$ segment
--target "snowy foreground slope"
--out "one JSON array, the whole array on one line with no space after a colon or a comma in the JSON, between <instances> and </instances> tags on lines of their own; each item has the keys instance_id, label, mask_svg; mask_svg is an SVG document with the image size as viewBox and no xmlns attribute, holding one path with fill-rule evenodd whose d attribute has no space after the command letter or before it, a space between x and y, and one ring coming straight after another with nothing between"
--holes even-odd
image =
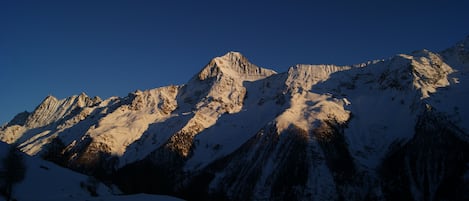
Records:
<instances>
[{"instance_id":1,"label":"snowy foreground slope","mask_svg":"<svg viewBox=\"0 0 469 201\"><path fill-rule=\"evenodd\" d=\"M241 53L233 52L213 59L197 74L185 84L134 92L125 97L114 97L104 100L83 94L60 100L49 95L33 112L20 113L0 130L0 139L5 142L18 144L18 148L30 155L44 158L66 167L98 178L105 183L112 183L126 193L145 193L170 194L190 200L449 200L469 200L469 103L469 37L453 46L439 53L426 50L397 55L385 60L378 60L350 66L322 65L297 65L282 74L251 64Z\"/></svg>"},{"instance_id":2,"label":"snowy foreground slope","mask_svg":"<svg viewBox=\"0 0 469 201\"><path fill-rule=\"evenodd\" d=\"M113 195L119 192L110 188L96 180L92 180L89 176L83 175L65 168L57 166L56 164L24 155L23 160L26 170L24 179L13 186L13 193L12 198L21 201L52 201L75 200L79 201L86 200L94 201L103 200L114 200L118 201L131 200L148 200L171 201L176 201L181 199L174 198L167 196L138 194L140 195ZM0 161L4 159L9 151L9 145L0 142ZM0 164L0 169L4 169L3 164ZM5 197L0 196L0 200L5 200ZM0 182L1 187L2 182Z\"/></svg>"}]
</instances>

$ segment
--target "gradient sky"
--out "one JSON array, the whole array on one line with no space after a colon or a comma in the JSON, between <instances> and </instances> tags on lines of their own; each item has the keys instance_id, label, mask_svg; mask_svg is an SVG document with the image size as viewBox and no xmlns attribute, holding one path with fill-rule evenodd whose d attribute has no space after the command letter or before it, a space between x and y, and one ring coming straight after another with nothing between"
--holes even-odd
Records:
<instances>
[{"instance_id":1,"label":"gradient sky","mask_svg":"<svg viewBox=\"0 0 469 201\"><path fill-rule=\"evenodd\" d=\"M298 0L282 1L150 1L128 0L88 1L0 0L0 125L10 120L16 114L24 110L31 111L48 95L63 98L84 92L90 96L98 96L105 98L112 96L124 96L138 89L144 90L172 84L183 84L214 57L222 55L229 51L239 51L255 64L281 72L287 71L288 67L299 63L316 64L353 64L370 60L387 58L398 53L405 53L424 48L435 51L449 47L469 34L469 1L414 1L410 0L380 1L363 0L349 1L302 1Z\"/></svg>"}]
</instances>

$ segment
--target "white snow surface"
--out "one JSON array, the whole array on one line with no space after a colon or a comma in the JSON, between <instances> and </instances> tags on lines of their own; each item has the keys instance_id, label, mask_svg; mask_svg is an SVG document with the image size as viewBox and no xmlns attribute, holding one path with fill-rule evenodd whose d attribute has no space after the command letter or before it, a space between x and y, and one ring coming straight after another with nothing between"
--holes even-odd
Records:
<instances>
[{"instance_id":1,"label":"white snow surface","mask_svg":"<svg viewBox=\"0 0 469 201\"><path fill-rule=\"evenodd\" d=\"M134 93L135 97L130 105L123 105L113 112L100 119L97 125L89 129L86 134L92 138L97 143L105 143L109 148L108 153L119 156L123 155L127 147L136 140L140 138L143 133L147 130L149 125L161 119L166 119L177 106L175 99L178 90L178 86L170 86L144 91L145 92L138 91Z\"/></svg>"},{"instance_id":2,"label":"white snow surface","mask_svg":"<svg viewBox=\"0 0 469 201\"><path fill-rule=\"evenodd\" d=\"M65 168L60 167L53 163L36 158L24 155L23 160L26 167L26 172L24 180L18 183L13 186L13 198L22 201L51 201L74 200L78 201L87 200L114 200L118 201L125 200L159 200L164 201L169 200L173 201L182 200L174 197L159 195L147 195L143 194L133 195L114 195L113 193L119 190L113 190L101 183L97 181L97 197L91 196L87 189L81 185L88 183L89 177L75 172ZM0 159L3 159L8 151L9 146L4 143L0 143ZM0 167L4 167L2 163L0 163ZM4 199L1 195L0 199Z\"/></svg>"}]
</instances>

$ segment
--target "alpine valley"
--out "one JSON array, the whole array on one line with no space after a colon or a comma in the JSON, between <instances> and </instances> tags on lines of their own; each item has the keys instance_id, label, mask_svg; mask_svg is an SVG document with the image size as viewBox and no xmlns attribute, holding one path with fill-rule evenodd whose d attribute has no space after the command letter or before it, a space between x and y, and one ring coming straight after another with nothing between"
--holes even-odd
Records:
<instances>
[{"instance_id":1,"label":"alpine valley","mask_svg":"<svg viewBox=\"0 0 469 201\"><path fill-rule=\"evenodd\" d=\"M98 97L89 97L84 93L63 99L48 96L31 112L22 112L0 128L0 140L15 145L26 154L51 161L61 166L95 177L108 186L116 186L126 194L146 193L170 195L188 200L469 200L469 37L440 53L423 50L350 66L324 65L297 65L281 73L254 65L236 51L213 59L185 84L133 92L124 97L113 97L103 100Z\"/></svg>"}]
</instances>

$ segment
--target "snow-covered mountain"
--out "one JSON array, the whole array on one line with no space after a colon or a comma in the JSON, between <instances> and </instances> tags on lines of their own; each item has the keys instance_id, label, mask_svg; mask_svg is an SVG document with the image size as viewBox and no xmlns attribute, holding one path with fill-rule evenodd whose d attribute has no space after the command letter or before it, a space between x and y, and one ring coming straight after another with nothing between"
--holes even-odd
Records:
<instances>
[{"instance_id":1,"label":"snow-covered mountain","mask_svg":"<svg viewBox=\"0 0 469 201\"><path fill-rule=\"evenodd\" d=\"M322 65L297 65L282 73L255 66L239 53L231 52L213 59L197 74L185 84L134 92L125 97L114 97L104 100L84 94L60 100L49 95L32 113L24 112L19 114L0 130L0 139L8 143L16 143L21 150L30 155L39 156L75 170L98 177L104 181L116 184L125 193L164 193L195 200L393 200L469 200L469 107L466 103L469 98L469 37L440 53L423 50L350 66Z\"/></svg>"}]
</instances>

